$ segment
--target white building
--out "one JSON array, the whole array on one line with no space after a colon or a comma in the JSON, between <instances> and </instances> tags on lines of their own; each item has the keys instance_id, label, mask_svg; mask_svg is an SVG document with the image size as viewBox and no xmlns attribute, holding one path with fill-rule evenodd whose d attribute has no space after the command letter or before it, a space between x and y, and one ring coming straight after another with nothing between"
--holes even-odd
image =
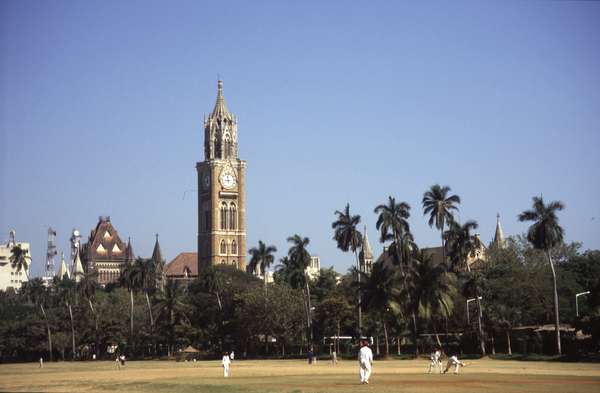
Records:
<instances>
[{"instance_id":1,"label":"white building","mask_svg":"<svg viewBox=\"0 0 600 393\"><path fill-rule=\"evenodd\" d=\"M306 269L306 273L309 278L309 279L313 280L317 279L320 275L320 257L318 256L311 256L311 260L310 264Z\"/></svg>"},{"instance_id":2,"label":"white building","mask_svg":"<svg viewBox=\"0 0 600 393\"><path fill-rule=\"evenodd\" d=\"M20 272L15 268L13 268L10 259L12 252L12 248L18 244L23 249L29 252L30 248L29 243L15 241L15 231L11 230L9 234L9 241L0 244L0 290L5 291L9 288L19 289L24 281L26 283L30 265L28 265L27 272L22 268Z\"/></svg>"}]
</instances>

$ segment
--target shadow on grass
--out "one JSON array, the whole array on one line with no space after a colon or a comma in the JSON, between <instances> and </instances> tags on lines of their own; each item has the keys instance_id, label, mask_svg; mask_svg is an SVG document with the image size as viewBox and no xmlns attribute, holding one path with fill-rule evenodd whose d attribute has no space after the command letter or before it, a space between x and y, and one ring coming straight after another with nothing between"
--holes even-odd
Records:
<instances>
[{"instance_id":1,"label":"shadow on grass","mask_svg":"<svg viewBox=\"0 0 600 393\"><path fill-rule=\"evenodd\" d=\"M600 353L586 353L584 354L571 354L559 356L560 355L527 354L514 354L510 355L506 354L502 354L490 355L490 358L496 360L505 360L528 361L545 361L568 362L585 362L600 363Z\"/></svg>"}]
</instances>

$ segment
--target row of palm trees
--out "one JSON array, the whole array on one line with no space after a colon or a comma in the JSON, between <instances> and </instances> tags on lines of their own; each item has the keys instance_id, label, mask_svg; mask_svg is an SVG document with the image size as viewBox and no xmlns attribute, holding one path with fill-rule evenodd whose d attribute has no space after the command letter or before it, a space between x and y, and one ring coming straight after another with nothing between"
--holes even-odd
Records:
<instances>
[{"instance_id":1,"label":"row of palm trees","mask_svg":"<svg viewBox=\"0 0 600 393\"><path fill-rule=\"evenodd\" d=\"M53 305L58 305L66 307L70 318L72 357L77 358L77 352L74 307L82 302L86 302L93 317L95 333L95 346L99 349L99 324L100 316L96 307L96 292L99 287L97 281L97 273L91 273L78 274L71 278L67 276L61 277L56 276L48 286L41 278L35 278L24 284L22 291L26 298L40 309L46 328L49 357L51 361L53 353L51 323L46 310ZM167 320L167 325L172 328L175 324L175 317L185 316L186 311L181 299L183 292L183 288L178 281L168 280L164 282L157 280L155 264L152 259L137 258L133 263L126 265L120 276L120 284L128 290L130 295L130 324L129 341L133 346L135 342L134 317L134 293L143 292L145 296L150 324L150 335L155 334L155 317ZM14 263L17 270L19 265L18 259L14 257ZM172 349L172 345L168 345L169 353Z\"/></svg>"},{"instance_id":2,"label":"row of palm trees","mask_svg":"<svg viewBox=\"0 0 600 393\"><path fill-rule=\"evenodd\" d=\"M460 196L451 194L451 187L436 184L424 193L422 200L423 214L429 217L428 224L440 231L443 260L441 265L433 264L431 257L419 251L409 226L410 206L407 202L398 202L390 195L386 204L377 205L374 212L378 215L376 225L382 243L389 242L388 253L393 265L375 264L369 278L365 273L360 271L357 251L362 245L362 236L358 229L361 215L351 215L349 203L342 211L335 211L336 219L332 224L335 239L339 249L345 252L353 250L357 261L356 277L357 284L359 332L362 332L361 311L361 293L366 293L368 309L391 310L399 317L409 316L412 321L414 334L416 339L416 316L433 320L434 315L447 319L452 312L452 296L455 289L456 278L451 272L465 272L469 278L465 284L476 298L478 313L478 334L482 355L486 354L484 335L482 330L480 292L477 275L472 272L468 260L481 246L479 238L472 233L478 226L476 221L470 220L461 225L453 216L459 210ZM520 221L533 221L526 237L534 247L545 252L552 272L554 292L554 306L557 352L561 354L556 276L550 250L562 242L564 233L558 222L556 212L565 208L561 202L552 202L546 205L541 197L533 197L533 209L525 211L518 216ZM369 281L368 288L361 288L361 277Z\"/></svg>"}]
</instances>

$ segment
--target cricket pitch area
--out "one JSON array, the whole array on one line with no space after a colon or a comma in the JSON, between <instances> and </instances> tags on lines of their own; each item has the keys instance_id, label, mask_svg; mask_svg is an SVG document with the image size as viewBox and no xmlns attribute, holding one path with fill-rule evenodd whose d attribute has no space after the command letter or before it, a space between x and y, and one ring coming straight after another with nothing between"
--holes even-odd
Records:
<instances>
[{"instance_id":1,"label":"cricket pitch area","mask_svg":"<svg viewBox=\"0 0 600 393\"><path fill-rule=\"evenodd\" d=\"M514 392L541 393L600 392L600 364L578 363L503 361L487 359L467 361L467 367L461 369L459 375L426 373L429 361L425 359L412 360L397 360L375 361L369 386L359 384L358 365L356 361L344 360L335 365L323 360L312 366L301 360L266 360L234 361L231 366L231 377L224 379L220 361L183 362L165 361L131 361L119 370L113 361L45 363L43 370L35 363L0 365L0 392L146 392L193 393L266 392L283 393L350 392L457 393L461 392L510 393Z\"/></svg>"}]
</instances>

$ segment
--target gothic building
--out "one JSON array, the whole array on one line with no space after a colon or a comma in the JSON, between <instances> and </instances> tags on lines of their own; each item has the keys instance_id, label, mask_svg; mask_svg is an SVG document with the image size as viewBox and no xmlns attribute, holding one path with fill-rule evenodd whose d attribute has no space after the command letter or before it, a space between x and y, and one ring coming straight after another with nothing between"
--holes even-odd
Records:
<instances>
[{"instance_id":1,"label":"gothic building","mask_svg":"<svg viewBox=\"0 0 600 393\"><path fill-rule=\"evenodd\" d=\"M133 262L135 258L130 241L126 245L121 239L117 231L112 224L109 216L101 216L95 229L91 231L88 241L83 246L81 250L81 258L86 272L97 272L97 280L99 284L104 285L118 282L121 273L127 263Z\"/></svg>"},{"instance_id":2,"label":"gothic building","mask_svg":"<svg viewBox=\"0 0 600 393\"><path fill-rule=\"evenodd\" d=\"M238 144L237 119L227 108L223 95L223 84L219 79L216 103L212 112L204 121L204 161L196 163L198 187L198 237L197 241L198 257L198 272L205 266L220 264L235 265L240 270L246 269L245 186L246 162L238 158Z\"/></svg>"}]
</instances>

